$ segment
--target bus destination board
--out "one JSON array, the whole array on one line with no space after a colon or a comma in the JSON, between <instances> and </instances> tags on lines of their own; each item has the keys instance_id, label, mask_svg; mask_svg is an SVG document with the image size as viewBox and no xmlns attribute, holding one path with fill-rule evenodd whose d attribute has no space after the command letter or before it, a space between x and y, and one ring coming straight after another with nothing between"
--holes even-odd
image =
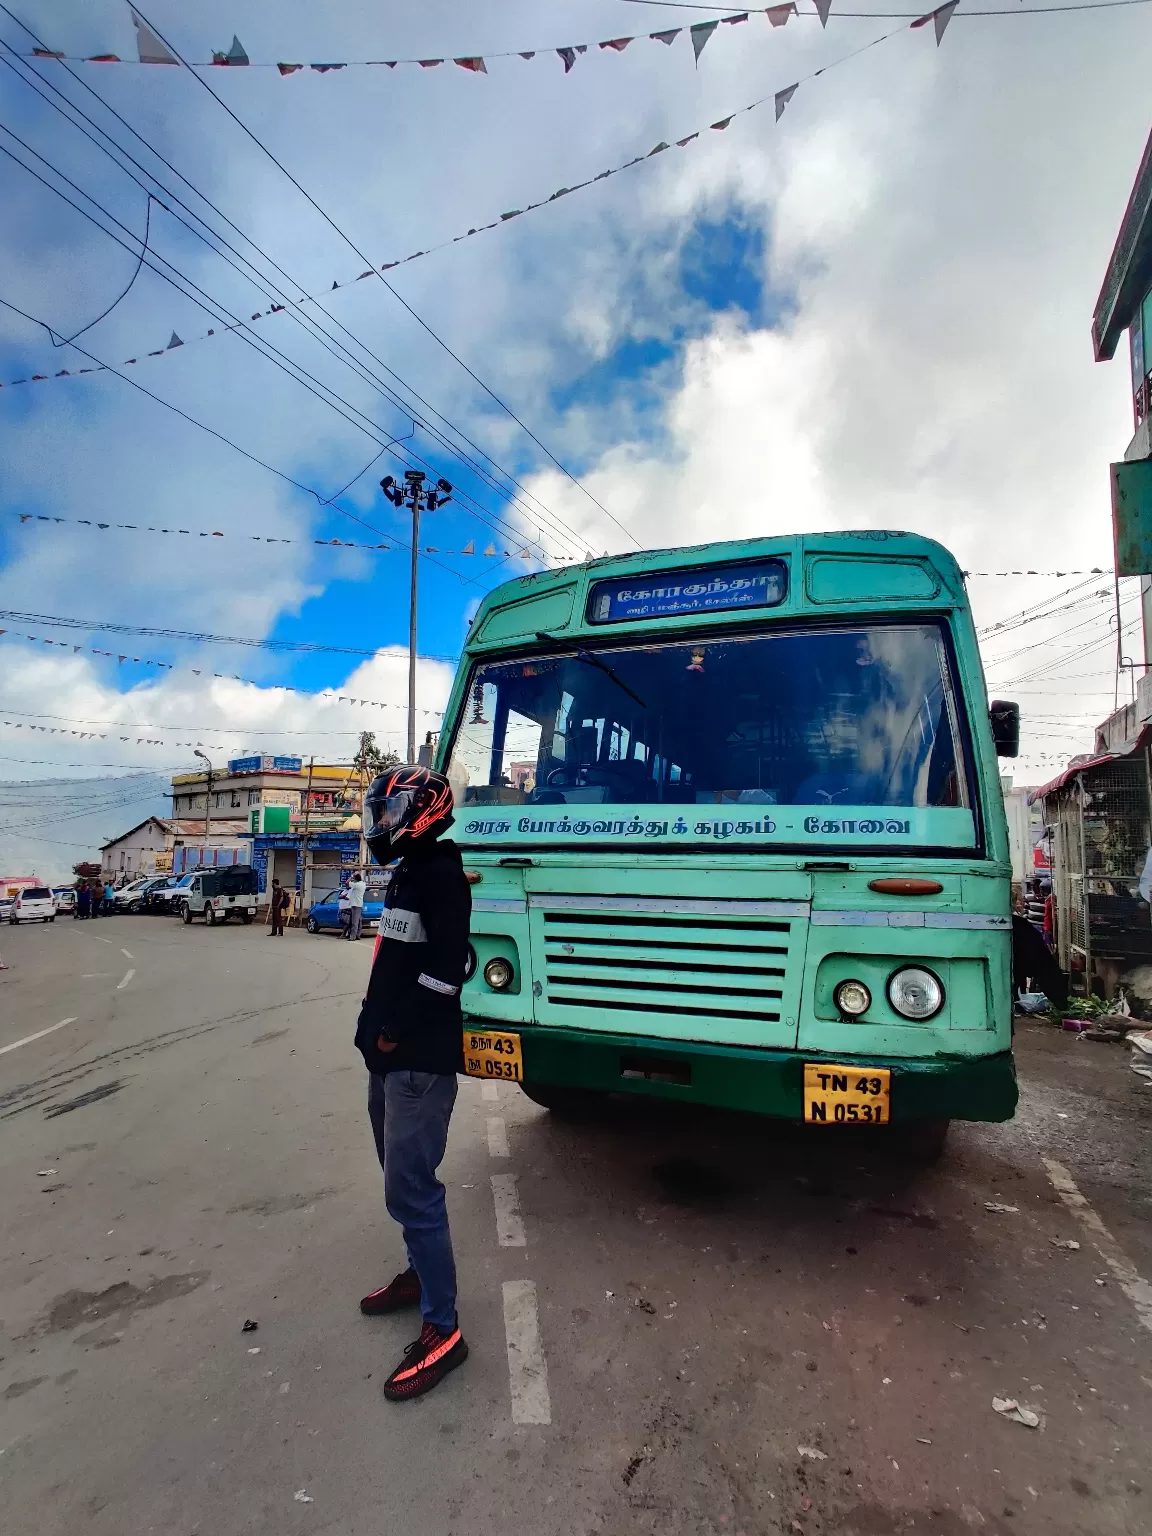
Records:
<instances>
[{"instance_id":1,"label":"bus destination board","mask_svg":"<svg viewBox=\"0 0 1152 1536\"><path fill-rule=\"evenodd\" d=\"M590 623L612 623L738 609L776 606L783 601L787 590L787 568L779 559L659 573L646 576L600 581L593 586L587 609Z\"/></svg>"}]
</instances>

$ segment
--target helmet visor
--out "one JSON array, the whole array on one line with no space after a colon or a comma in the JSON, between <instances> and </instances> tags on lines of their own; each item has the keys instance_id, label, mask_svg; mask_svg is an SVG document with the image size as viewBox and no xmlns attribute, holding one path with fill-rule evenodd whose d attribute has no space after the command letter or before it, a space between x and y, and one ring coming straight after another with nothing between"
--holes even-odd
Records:
<instances>
[{"instance_id":1,"label":"helmet visor","mask_svg":"<svg viewBox=\"0 0 1152 1536\"><path fill-rule=\"evenodd\" d=\"M416 814L418 791L414 788L398 787L385 797L369 800L367 807L368 814L365 829L366 836L385 836L392 837L406 826L410 825Z\"/></svg>"}]
</instances>

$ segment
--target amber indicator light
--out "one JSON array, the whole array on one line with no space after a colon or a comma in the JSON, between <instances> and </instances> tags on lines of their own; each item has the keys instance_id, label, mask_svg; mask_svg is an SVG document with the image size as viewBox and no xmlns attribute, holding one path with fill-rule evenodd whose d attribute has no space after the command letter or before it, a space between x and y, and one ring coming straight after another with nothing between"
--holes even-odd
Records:
<instances>
[{"instance_id":1,"label":"amber indicator light","mask_svg":"<svg viewBox=\"0 0 1152 1536\"><path fill-rule=\"evenodd\" d=\"M870 890L890 895L918 896L940 894L943 890L942 884L936 880L912 877L885 877L872 880L867 884Z\"/></svg>"}]
</instances>

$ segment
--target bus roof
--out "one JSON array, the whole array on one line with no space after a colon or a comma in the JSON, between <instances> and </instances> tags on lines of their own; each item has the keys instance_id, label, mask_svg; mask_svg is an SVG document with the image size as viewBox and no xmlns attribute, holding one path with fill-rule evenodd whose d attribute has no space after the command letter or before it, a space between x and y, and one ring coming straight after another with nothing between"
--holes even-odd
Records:
<instances>
[{"instance_id":1,"label":"bus roof","mask_svg":"<svg viewBox=\"0 0 1152 1536\"><path fill-rule=\"evenodd\" d=\"M582 564L541 571L501 584L485 597L470 628L465 652L482 653L542 638L595 635L604 637L615 629L638 626L655 632L698 624L746 623L750 616L780 619L846 613L968 607L963 575L953 555L938 542L909 532L853 530L736 540L607 556ZM654 588L660 603L651 611L633 614L618 599L647 598L656 576L699 572L703 580L684 589L704 592L711 579L723 581L714 568L737 568L724 572L731 584L748 588L748 580L730 581L743 569L771 593L752 601L664 599L669 583ZM602 593L596 608L601 617L593 617L592 599Z\"/></svg>"}]
</instances>

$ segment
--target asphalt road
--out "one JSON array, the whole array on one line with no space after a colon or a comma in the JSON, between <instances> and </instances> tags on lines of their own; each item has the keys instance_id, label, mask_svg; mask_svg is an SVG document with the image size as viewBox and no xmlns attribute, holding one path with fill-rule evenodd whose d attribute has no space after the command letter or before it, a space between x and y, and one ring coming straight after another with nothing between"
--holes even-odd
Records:
<instances>
[{"instance_id":1,"label":"asphalt road","mask_svg":"<svg viewBox=\"0 0 1152 1536\"><path fill-rule=\"evenodd\" d=\"M875 1134L802 1129L705 1114L623 1108L590 1125L557 1122L509 1087L463 1083L445 1164L470 1360L416 1404L385 1404L379 1385L415 1331L411 1318L362 1320L356 1300L401 1267L366 1121L364 1074L350 1040L372 946L236 926L213 932L157 917L0 930L0 1148L0 1522L7 1536L228 1536L242 1532L449 1536L671 1533L885 1536L891 1532L1145 1534L1152 1528L1152 1239L1152 1088L1128 1070L1127 1051L1026 1026L1018 1040L1024 1104L1010 1126L958 1126L947 1158L931 1171L902 1167ZM1040 1415L1035 1429L997 1416L992 1397L1015 1398Z\"/></svg>"}]
</instances>

